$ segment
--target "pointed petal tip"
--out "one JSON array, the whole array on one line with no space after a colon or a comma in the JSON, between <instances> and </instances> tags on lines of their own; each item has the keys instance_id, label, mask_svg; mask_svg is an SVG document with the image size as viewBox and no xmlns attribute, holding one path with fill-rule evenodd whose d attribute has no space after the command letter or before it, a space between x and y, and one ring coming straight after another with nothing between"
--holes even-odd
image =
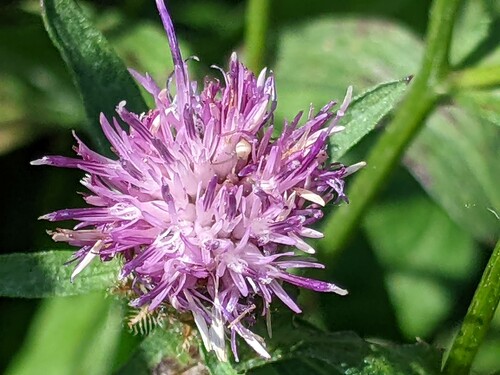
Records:
<instances>
[{"instance_id":1,"label":"pointed petal tip","mask_svg":"<svg viewBox=\"0 0 500 375\"><path fill-rule=\"evenodd\" d=\"M99 119L102 124L103 121L107 121L107 119L104 113L102 111L99 116Z\"/></svg>"},{"instance_id":2,"label":"pointed petal tip","mask_svg":"<svg viewBox=\"0 0 500 375\"><path fill-rule=\"evenodd\" d=\"M45 165L49 164L48 159L45 155L44 157L43 157L39 159L34 160L30 162L30 165L36 166L41 165Z\"/></svg>"},{"instance_id":3,"label":"pointed petal tip","mask_svg":"<svg viewBox=\"0 0 500 375\"><path fill-rule=\"evenodd\" d=\"M44 220L53 221L53 213L49 213L38 217L38 220Z\"/></svg>"},{"instance_id":4,"label":"pointed petal tip","mask_svg":"<svg viewBox=\"0 0 500 375\"><path fill-rule=\"evenodd\" d=\"M174 64L174 66L181 68L183 76L185 74L184 69L184 62L183 62L173 24L172 20L168 11L164 0L156 0L156 4L167 36ZM185 80L187 77L181 77Z\"/></svg>"},{"instance_id":5,"label":"pointed petal tip","mask_svg":"<svg viewBox=\"0 0 500 375\"><path fill-rule=\"evenodd\" d=\"M306 189L300 188L295 188L295 192L302 198L310 202L315 203L323 207L327 204L326 203L323 198L319 195L313 192Z\"/></svg>"},{"instance_id":6,"label":"pointed petal tip","mask_svg":"<svg viewBox=\"0 0 500 375\"><path fill-rule=\"evenodd\" d=\"M358 171L366 166L367 164L366 162L362 161L347 167L345 171L344 177L346 177Z\"/></svg>"},{"instance_id":7,"label":"pointed petal tip","mask_svg":"<svg viewBox=\"0 0 500 375\"><path fill-rule=\"evenodd\" d=\"M341 296L344 296L348 294L348 291L345 289L339 287L334 284L331 284L329 290L327 291L332 292L333 292Z\"/></svg>"}]
</instances>

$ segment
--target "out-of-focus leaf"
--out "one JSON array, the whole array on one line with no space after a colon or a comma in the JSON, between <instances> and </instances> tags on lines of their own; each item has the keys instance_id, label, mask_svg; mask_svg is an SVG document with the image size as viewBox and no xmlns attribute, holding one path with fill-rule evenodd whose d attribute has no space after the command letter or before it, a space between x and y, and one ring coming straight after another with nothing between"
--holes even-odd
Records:
<instances>
[{"instance_id":1,"label":"out-of-focus leaf","mask_svg":"<svg viewBox=\"0 0 500 375\"><path fill-rule=\"evenodd\" d=\"M271 3L272 9L273 21L287 25L291 25L301 22L305 19L311 19L320 17L330 14L356 14L368 18L372 18L379 17L397 19L412 28L419 31L423 34L425 31L429 5L429 1L421 1L417 2L409 0L351 0L347 2L316 0L311 0L306 2L300 1L296 1L290 6L290 0L275 0Z\"/></svg>"},{"instance_id":2,"label":"out-of-focus leaf","mask_svg":"<svg viewBox=\"0 0 500 375\"><path fill-rule=\"evenodd\" d=\"M417 38L399 26L388 22L364 19L353 19L332 17L300 25L294 24L293 28L286 29L282 36L277 60L276 79L279 98L277 113L281 118L291 118L299 111L305 109L310 103L319 108L332 99L342 99L348 86L353 84L355 93L363 92L381 82L395 80L414 74L421 55L422 48Z\"/></svg>"},{"instance_id":3,"label":"out-of-focus leaf","mask_svg":"<svg viewBox=\"0 0 500 375\"><path fill-rule=\"evenodd\" d=\"M113 285L118 273L118 264L114 262L103 263L99 261L93 262L82 271L75 279L73 283L69 281L75 265L64 265L72 257L73 251L49 251L29 254L19 253L0 255L0 296L7 297L40 298L55 296L66 296L77 295L105 289Z\"/></svg>"},{"instance_id":4,"label":"out-of-focus leaf","mask_svg":"<svg viewBox=\"0 0 500 375\"><path fill-rule=\"evenodd\" d=\"M441 109L429 119L426 129L418 137L406 155L405 162L427 192L446 209L451 218L479 239L493 243L500 232L500 222L497 217L500 210L500 190L497 185L500 177L500 129L483 121L479 121L458 108L448 107Z\"/></svg>"},{"instance_id":5,"label":"out-of-focus leaf","mask_svg":"<svg viewBox=\"0 0 500 375\"><path fill-rule=\"evenodd\" d=\"M40 309L31 326L28 337L22 349L14 359L6 374L11 375L49 374L54 375L79 374L86 375L106 375L111 373L113 358L115 354L121 329L122 314L120 309L113 300L104 298L101 293L67 298L57 298L46 300Z\"/></svg>"},{"instance_id":6,"label":"out-of-focus leaf","mask_svg":"<svg viewBox=\"0 0 500 375\"><path fill-rule=\"evenodd\" d=\"M128 66L142 73L147 72L153 77L160 87L165 86L168 77L173 70L173 64L165 33L160 22L156 24L143 22L132 25L125 30L120 30L118 33L113 30L109 33L109 37L116 49L117 53ZM141 91L149 106L154 106L154 98L141 87ZM191 55L186 43L180 40L180 46L183 56L187 57ZM197 64L194 61L187 64Z\"/></svg>"},{"instance_id":7,"label":"out-of-focus leaf","mask_svg":"<svg viewBox=\"0 0 500 375\"><path fill-rule=\"evenodd\" d=\"M477 0L473 1L463 2L459 15L454 28L454 34L452 40L450 54L451 62L454 66L458 64L463 67L474 64L478 62L484 63L485 57L490 63L493 54L496 54L495 49L500 50L498 43L498 31L500 31L499 14L500 8L495 10L494 1L488 0Z\"/></svg>"},{"instance_id":8,"label":"out-of-focus leaf","mask_svg":"<svg viewBox=\"0 0 500 375\"><path fill-rule=\"evenodd\" d=\"M459 92L455 97L458 103L462 106L483 119L492 123L500 127L500 89L492 89L490 90L468 90Z\"/></svg>"},{"instance_id":9,"label":"out-of-focus leaf","mask_svg":"<svg viewBox=\"0 0 500 375\"><path fill-rule=\"evenodd\" d=\"M396 341L402 338L394 308L387 290L384 275L384 270L365 234L360 230L351 244L351 248L343 252L333 264L328 264L325 269L307 272L306 276L318 279L329 280L348 290L349 294L345 296L339 296L333 293L320 293L301 290L299 296L299 303L305 312L304 318L316 325L330 331L351 330L368 337L379 337L390 340ZM366 311L371 311L367 320Z\"/></svg>"},{"instance_id":10,"label":"out-of-focus leaf","mask_svg":"<svg viewBox=\"0 0 500 375\"><path fill-rule=\"evenodd\" d=\"M44 126L50 125L67 126L75 127L83 118L83 113L80 101L57 51L53 46L48 36L44 31L43 24L38 16L29 16L30 22L26 22L16 26L0 26L0 44L2 48L2 59L0 59L0 75L2 83L0 90L0 107L4 115L0 118L0 123L29 122ZM39 131L36 127L33 131Z\"/></svg>"},{"instance_id":11,"label":"out-of-focus leaf","mask_svg":"<svg viewBox=\"0 0 500 375\"><path fill-rule=\"evenodd\" d=\"M70 126L76 129L84 117L83 109L75 89L60 57L44 30L40 17L36 16L27 16L27 20L15 26L0 25L0 45L2 50L0 64L0 111L2 115L0 119L0 154L6 153L32 141L56 126Z\"/></svg>"},{"instance_id":12,"label":"out-of-focus leaf","mask_svg":"<svg viewBox=\"0 0 500 375\"><path fill-rule=\"evenodd\" d=\"M500 356L498 355L500 352L500 309L497 308L496 314L493 319L488 333L485 339L481 344L480 348L473 365L472 373L481 373L494 375L495 370L497 375L500 368Z\"/></svg>"},{"instance_id":13,"label":"out-of-focus leaf","mask_svg":"<svg viewBox=\"0 0 500 375\"><path fill-rule=\"evenodd\" d=\"M407 88L410 78L406 78L400 80L384 83L373 88L353 99L339 125L345 126L345 130L331 137L331 158L338 161L349 149L355 145L366 135L375 128L382 118L386 116L398 102Z\"/></svg>"},{"instance_id":14,"label":"out-of-focus leaf","mask_svg":"<svg viewBox=\"0 0 500 375\"><path fill-rule=\"evenodd\" d=\"M236 34L244 27L243 22L244 18L242 12L242 7L236 7L227 3L210 0L192 0L176 8L176 4L171 4L175 10L176 18L179 22L185 23L192 27L205 32L213 33L212 38L216 35L223 38L227 38Z\"/></svg>"},{"instance_id":15,"label":"out-of-focus leaf","mask_svg":"<svg viewBox=\"0 0 500 375\"><path fill-rule=\"evenodd\" d=\"M156 24L148 23L140 23L133 25L129 28L113 37L113 43L119 56L131 67L142 72L147 72L160 83L165 83L169 75L173 70L173 64L165 33L161 26L160 21ZM189 56L183 49L183 55Z\"/></svg>"},{"instance_id":16,"label":"out-of-focus leaf","mask_svg":"<svg viewBox=\"0 0 500 375\"><path fill-rule=\"evenodd\" d=\"M102 112L109 117L113 116L117 105L121 100L126 100L129 109L138 113L145 112L147 108L141 96L139 89L128 72L123 62L119 59L103 36L90 22L76 3L72 0L42 0L42 13L46 28L52 40L60 52L71 72L82 96L89 123L88 130L93 140L101 150L105 151L107 143L100 128L98 115Z\"/></svg>"},{"instance_id":17,"label":"out-of-focus leaf","mask_svg":"<svg viewBox=\"0 0 500 375\"><path fill-rule=\"evenodd\" d=\"M365 341L355 334L350 332L328 333L311 330L303 327L297 328L290 326L287 330L287 334L282 342L275 340L271 350L272 358L268 361L257 359L245 361L236 366L236 370L250 370L249 374L310 374L311 372L319 374L392 375L414 375L438 374L440 366L440 353L428 345L422 343L400 346ZM274 371L268 372L267 367L272 367Z\"/></svg>"},{"instance_id":18,"label":"out-of-focus leaf","mask_svg":"<svg viewBox=\"0 0 500 375\"><path fill-rule=\"evenodd\" d=\"M403 77L415 73L422 55L422 43L399 26L387 22L352 19L330 18L295 26L284 33L278 58L277 79L280 100L278 116L291 116L312 99L314 105L321 106L332 98L341 98L348 85L363 89L378 82ZM500 191L492 183L500 178L498 156L500 145L496 129L480 122L458 110L446 108L438 111L430 120L407 153L405 163L426 190L462 228L483 241L491 241L499 232L498 221L489 209L499 213L498 195ZM486 110L482 115L496 118L495 99L491 96L482 99ZM335 142L335 134L331 142Z\"/></svg>"},{"instance_id":19,"label":"out-of-focus leaf","mask_svg":"<svg viewBox=\"0 0 500 375\"><path fill-rule=\"evenodd\" d=\"M173 373L180 373L197 365L199 359L196 340L192 337L185 337L183 333L183 324L170 318L163 326L158 326L144 339L128 362L116 373L120 375L128 375L151 374L152 369L164 367Z\"/></svg>"},{"instance_id":20,"label":"out-of-focus leaf","mask_svg":"<svg viewBox=\"0 0 500 375\"><path fill-rule=\"evenodd\" d=\"M417 193L395 199L395 194L391 194L392 199L387 199L373 207L365 218L364 225L368 236L385 271L386 285L394 305L400 328L408 338L429 336L449 314L470 276L475 274L477 263L477 250L470 235L462 230L434 203L418 189Z\"/></svg>"}]
</instances>

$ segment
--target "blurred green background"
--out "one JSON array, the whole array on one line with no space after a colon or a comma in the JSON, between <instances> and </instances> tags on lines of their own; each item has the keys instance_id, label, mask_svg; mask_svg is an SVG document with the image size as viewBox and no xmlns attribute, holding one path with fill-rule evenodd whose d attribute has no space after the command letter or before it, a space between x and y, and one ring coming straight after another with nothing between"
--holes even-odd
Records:
<instances>
[{"instance_id":1,"label":"blurred green background","mask_svg":"<svg viewBox=\"0 0 500 375\"><path fill-rule=\"evenodd\" d=\"M348 247L321 277L337 282L351 291L347 299L328 295L300 295L309 320L326 330L352 330L365 337L412 344L417 338L445 347L464 314L499 231L497 218L486 208L498 208L500 99L500 90L466 93L438 109L405 156ZM59 248L44 232L51 225L35 218L58 208L76 207L83 203L78 195L80 172L30 166L29 162L46 154L71 155L72 128L85 137L83 108L65 65L43 28L38 1L3 1L0 6L0 164L2 175L0 250L4 253L37 251ZM277 121L292 117L311 103L319 107L331 99L342 99L347 86L352 84L356 95L377 84L415 74L420 60L430 1L394 0L309 0L273 0L271 6L265 65L276 71L278 94ZM100 345L107 346L118 334L125 342L134 341L128 333L120 331L120 319L100 305L101 297L85 296L78 303L60 299L52 301L0 299L0 373L8 368L11 374L36 373L44 361L62 361L51 373L101 373L81 364L92 362ZM172 67L167 44L152 0L100 1L79 2L130 68L151 73L160 83L165 81ZM233 49L244 55L245 1L201 0L170 0L169 6L185 56L196 55L202 62L190 62L190 68L200 80L214 63L223 67ZM452 52L455 64L500 62L498 43L500 32L500 7L497 1L471 1L461 11ZM500 317L499 313L476 362L476 373L487 374L500 369ZM375 131L346 156L345 161L363 160L379 132ZM62 350L56 355L39 349L43 346ZM127 345L117 344L117 354ZM91 332L101 326L99 335ZM37 365L25 367L28 360Z\"/></svg>"}]
</instances>

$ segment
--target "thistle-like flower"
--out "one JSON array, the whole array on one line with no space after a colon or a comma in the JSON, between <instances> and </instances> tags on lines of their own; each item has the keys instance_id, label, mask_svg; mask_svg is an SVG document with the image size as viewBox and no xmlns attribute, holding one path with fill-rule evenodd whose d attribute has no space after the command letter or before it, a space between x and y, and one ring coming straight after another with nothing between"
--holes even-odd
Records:
<instances>
[{"instance_id":1,"label":"thistle-like flower","mask_svg":"<svg viewBox=\"0 0 500 375\"><path fill-rule=\"evenodd\" d=\"M270 304L275 296L297 314L302 311L281 285L286 283L320 292L333 292L344 296L347 292L336 285L291 274L289 270L295 268L323 268L322 264L295 254L293 247L309 255L315 251L303 238L320 238L323 234L309 227L322 217L322 206L345 198L343 179L361 165L347 166L329 162L326 150L329 136L343 129L337 125L349 104L351 89L335 114L332 110L335 103L328 103L315 116L311 111L300 127L301 113L289 123L285 122L279 136L273 138L273 112L277 103L273 76L264 69L257 78L238 61L236 54L231 55L228 72L221 70L223 80L207 79L201 92L189 77L187 66L181 55L171 20L162 0L156 0L158 9L165 28L174 62L174 72L163 90L149 76L130 71L154 98L156 107L147 113L138 115L127 111L125 101L117 105L117 115L130 126L128 132L122 129L116 119L109 120L101 115L101 126L118 159L111 159L94 152L76 137L78 158L47 156L31 163L82 169L86 174L81 183L91 192L83 198L92 207L57 211L41 217L50 221L75 220L79 222L73 229L58 229L53 235L54 241L63 241L81 248L74 254L78 263L72 275L72 279L96 257L105 262L119 257L124 260L119 279L131 278L134 299L129 303L135 307L146 307L151 311L166 305L182 312L191 312L207 350L214 350L219 360L227 360L226 335L230 337L231 347L237 361L236 337L240 336L261 356L269 358L263 339L249 329L258 315L266 316L269 325Z\"/></svg>"}]
</instances>

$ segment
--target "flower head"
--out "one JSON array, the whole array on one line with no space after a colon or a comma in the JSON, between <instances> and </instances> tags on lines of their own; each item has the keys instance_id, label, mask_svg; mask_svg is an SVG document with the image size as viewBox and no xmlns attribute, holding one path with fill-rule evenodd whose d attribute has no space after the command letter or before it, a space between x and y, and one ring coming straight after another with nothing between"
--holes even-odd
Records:
<instances>
[{"instance_id":1,"label":"flower head","mask_svg":"<svg viewBox=\"0 0 500 375\"><path fill-rule=\"evenodd\" d=\"M323 268L322 264L296 254L293 248L310 255L315 251L304 239L322 237L321 233L309 227L323 216L321 209L327 202L344 199L344 178L356 168L329 162L326 150L329 137L342 129L337 124L347 107L351 94L351 89L336 114L332 110L334 103L328 103L315 116L311 112L300 127L302 113L286 124L274 139L273 112L276 106L275 79L264 70L256 77L238 61L236 54L231 55L228 72L222 71L222 80L207 79L201 92L190 78L185 62L181 56L171 20L162 0L156 1L167 35L174 62L174 73L166 88L160 88L149 75L132 74L154 98L156 106L147 113L138 115L127 111L125 101L117 105L117 114L129 127L129 132L123 130L116 119L100 118L102 128L118 159L111 159L94 152L76 137L78 158L47 156L32 163L82 169L86 174L81 183L90 191L84 198L90 207L57 211L41 217L50 221L73 220L80 222L72 229L58 229L53 235L54 241L64 241L81 248L75 254L78 263L73 273L73 279L95 256L106 262L120 256L124 261L119 279L131 278L135 297L130 304L134 306L147 306L152 311L165 304L181 312L191 312L207 349L215 351L219 359L226 360L225 337L230 336L231 347L237 359L236 337L241 336L260 356L269 357L263 340L249 329L256 315L269 315L271 302L276 297L297 314L302 311L281 285L286 283L321 292L332 292L342 295L348 293L336 285L291 274L289 270L295 268Z\"/></svg>"}]
</instances>

